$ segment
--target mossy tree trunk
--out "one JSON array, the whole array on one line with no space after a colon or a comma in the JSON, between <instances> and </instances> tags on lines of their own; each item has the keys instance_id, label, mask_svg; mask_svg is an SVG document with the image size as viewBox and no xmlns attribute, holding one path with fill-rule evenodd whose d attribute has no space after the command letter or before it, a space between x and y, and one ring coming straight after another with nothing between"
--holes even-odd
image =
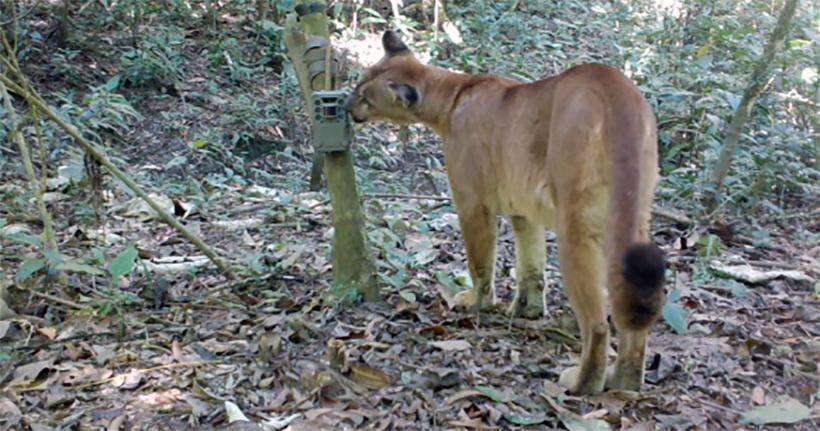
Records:
<instances>
[{"instance_id":1,"label":"mossy tree trunk","mask_svg":"<svg viewBox=\"0 0 820 431\"><path fill-rule=\"evenodd\" d=\"M323 154L324 170L332 202L334 234L332 250L333 278L333 295L349 299L354 292L367 300L377 300L378 296L373 259L369 249L364 231L364 221L360 200L357 189L352 156L348 150ZM306 108L311 113L313 109L313 91L337 88L342 79L328 79L321 74L312 80L303 57L308 39L312 37L319 37L329 39L328 24L324 12L324 2L309 1L298 1L296 7L302 8L303 14L289 13L286 19L284 39L295 72L298 78ZM314 7L310 8L310 12L304 13L309 4L315 7L317 3L322 5L319 11ZM328 49L333 49L328 42Z\"/></svg>"}]
</instances>

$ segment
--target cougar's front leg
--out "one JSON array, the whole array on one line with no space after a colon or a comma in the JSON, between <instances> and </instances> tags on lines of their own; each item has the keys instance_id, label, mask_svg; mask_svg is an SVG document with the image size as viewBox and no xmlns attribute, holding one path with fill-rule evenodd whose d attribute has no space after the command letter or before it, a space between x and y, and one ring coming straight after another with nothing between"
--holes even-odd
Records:
<instances>
[{"instance_id":1,"label":"cougar's front leg","mask_svg":"<svg viewBox=\"0 0 820 431\"><path fill-rule=\"evenodd\" d=\"M460 292L455 297L458 308L471 309L491 308L496 302L494 283L497 231L497 221L496 214L485 204L475 204L463 208L457 203L459 220L466 251L468 266L473 285L472 289Z\"/></svg>"}]
</instances>

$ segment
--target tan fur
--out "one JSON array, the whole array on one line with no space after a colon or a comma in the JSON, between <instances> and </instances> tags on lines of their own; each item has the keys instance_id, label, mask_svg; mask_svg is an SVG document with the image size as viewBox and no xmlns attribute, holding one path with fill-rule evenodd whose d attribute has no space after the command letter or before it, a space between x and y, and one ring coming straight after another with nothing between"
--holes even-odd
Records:
<instances>
[{"instance_id":1,"label":"tan fur","mask_svg":"<svg viewBox=\"0 0 820 431\"><path fill-rule=\"evenodd\" d=\"M656 126L650 108L635 86L617 70L601 65L582 65L545 80L524 84L501 78L460 74L421 64L393 34L385 34L386 57L366 71L347 107L356 121L385 120L401 124L424 122L442 137L447 172L463 235L474 288L457 296L462 307L482 307L495 302L494 277L497 215L510 216L516 236L517 290L510 312L536 318L543 313L544 228L557 232L560 265L566 291L579 323L583 344L580 367L566 371L560 380L575 392L594 393L603 390L609 333L606 319L605 284L610 293L611 309L621 346L609 385L636 390L642 384L644 353L649 326L658 314L653 306L647 318L636 324L630 312L622 256L629 245L647 241L651 201L657 179Z\"/></svg>"}]
</instances>

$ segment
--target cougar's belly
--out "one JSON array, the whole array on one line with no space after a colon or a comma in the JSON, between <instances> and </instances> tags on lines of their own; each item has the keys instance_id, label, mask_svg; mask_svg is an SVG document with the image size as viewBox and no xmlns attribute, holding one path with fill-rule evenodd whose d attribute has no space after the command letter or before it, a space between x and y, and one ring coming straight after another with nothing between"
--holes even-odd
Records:
<instances>
[{"instance_id":1,"label":"cougar's belly","mask_svg":"<svg viewBox=\"0 0 820 431\"><path fill-rule=\"evenodd\" d=\"M520 184L519 182L518 186L499 187L498 205L499 211L504 215L509 217L520 216L537 223L541 223L545 227L549 229L553 228L555 224L555 206L549 192L549 188L546 183L534 184Z\"/></svg>"}]
</instances>

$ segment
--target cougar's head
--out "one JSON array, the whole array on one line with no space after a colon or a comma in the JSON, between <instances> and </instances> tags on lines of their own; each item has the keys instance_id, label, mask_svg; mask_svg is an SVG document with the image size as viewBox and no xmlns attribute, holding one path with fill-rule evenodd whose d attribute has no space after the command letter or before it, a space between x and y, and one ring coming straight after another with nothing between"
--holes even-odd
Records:
<instances>
[{"instance_id":1,"label":"cougar's head","mask_svg":"<svg viewBox=\"0 0 820 431\"><path fill-rule=\"evenodd\" d=\"M399 124L414 123L420 121L417 114L421 101L421 94L419 90L419 77L423 67L395 32L387 30L383 35L382 42L385 54L379 62L365 70L360 80L347 100L346 107L352 118L357 123L380 120L385 120Z\"/></svg>"}]
</instances>

